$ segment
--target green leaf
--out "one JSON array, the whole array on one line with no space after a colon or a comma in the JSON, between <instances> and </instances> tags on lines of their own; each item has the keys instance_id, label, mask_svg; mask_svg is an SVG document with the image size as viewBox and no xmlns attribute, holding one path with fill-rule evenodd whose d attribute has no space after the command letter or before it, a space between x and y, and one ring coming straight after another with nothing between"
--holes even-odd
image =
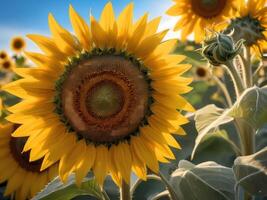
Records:
<instances>
[{"instance_id":1,"label":"green leaf","mask_svg":"<svg viewBox=\"0 0 267 200\"><path fill-rule=\"evenodd\" d=\"M225 167L214 162L205 162L198 165L194 165L187 161L180 161L178 169L171 175L170 183L180 200L210 200L229 200L234 199L234 191L235 181L233 172L231 168Z\"/></svg>"},{"instance_id":2,"label":"green leaf","mask_svg":"<svg viewBox=\"0 0 267 200\"><path fill-rule=\"evenodd\" d=\"M100 200L106 200L101 190L101 189L94 179L85 178L83 182L82 183L81 187L78 187L75 182L75 176L72 174L69 179L69 181L65 184L63 184L59 178L60 177L58 177L51 182L39 193L32 199L35 200L69 200L77 196L84 195L89 195L94 197Z\"/></svg>"},{"instance_id":3,"label":"green leaf","mask_svg":"<svg viewBox=\"0 0 267 200\"><path fill-rule=\"evenodd\" d=\"M147 181L143 181L138 183L132 192L133 196L132 199L134 200L151 199L153 198L160 193L166 190L166 188L163 182L159 178L153 178L154 176L149 175Z\"/></svg>"},{"instance_id":4,"label":"green leaf","mask_svg":"<svg viewBox=\"0 0 267 200\"><path fill-rule=\"evenodd\" d=\"M205 135L200 142L195 151L194 158L191 160L195 163L199 163L204 162L208 160L210 161L214 161L225 166L227 166L231 167L233 164L235 158L239 155L240 155L240 151L237 146L233 143L231 139L229 139L227 132L224 130L219 130L221 131L212 132Z\"/></svg>"},{"instance_id":5,"label":"green leaf","mask_svg":"<svg viewBox=\"0 0 267 200\"><path fill-rule=\"evenodd\" d=\"M261 88L254 86L254 87L247 89L234 105L232 109L231 110L230 115L235 118L240 118L244 120L254 128L256 129L260 128L266 123L267 115L267 109L265 109L267 106L267 86Z\"/></svg>"},{"instance_id":6,"label":"green leaf","mask_svg":"<svg viewBox=\"0 0 267 200\"><path fill-rule=\"evenodd\" d=\"M254 154L247 156L243 156L239 157L235 160L233 169L234 169L235 176L237 180L239 185L240 185L248 192L253 195L256 195L263 196L267 195L267 147L266 147Z\"/></svg>"},{"instance_id":7,"label":"green leaf","mask_svg":"<svg viewBox=\"0 0 267 200\"><path fill-rule=\"evenodd\" d=\"M192 153L192 157L193 159L196 150L201 142L205 136L211 132L214 132L217 128L218 130L219 126L230 122L234 119L227 114L229 114L229 110L222 109L217 107L213 104L211 104L201 109L196 112L195 117L196 128L198 131L198 135L195 141L195 145Z\"/></svg>"}]
</instances>

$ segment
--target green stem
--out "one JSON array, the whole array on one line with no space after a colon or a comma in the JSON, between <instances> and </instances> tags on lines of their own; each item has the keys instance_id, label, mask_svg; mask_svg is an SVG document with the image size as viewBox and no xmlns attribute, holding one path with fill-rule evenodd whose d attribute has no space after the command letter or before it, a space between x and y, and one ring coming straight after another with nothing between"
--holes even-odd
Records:
<instances>
[{"instance_id":1,"label":"green stem","mask_svg":"<svg viewBox=\"0 0 267 200\"><path fill-rule=\"evenodd\" d=\"M237 127L239 135L240 141L241 150L242 156L250 155L254 153L255 151L255 131L247 122L238 120L235 120L235 123ZM252 196L246 192L244 194L244 200L252 200Z\"/></svg>"},{"instance_id":2,"label":"green stem","mask_svg":"<svg viewBox=\"0 0 267 200\"><path fill-rule=\"evenodd\" d=\"M228 91L224 83L217 77L213 75L211 75L211 77L216 83L223 93L224 95L228 106L231 107L233 105L232 100Z\"/></svg>"},{"instance_id":3,"label":"green stem","mask_svg":"<svg viewBox=\"0 0 267 200\"><path fill-rule=\"evenodd\" d=\"M252 87L253 85L253 77L251 63L251 52L249 47L246 47L245 54L246 54L244 58L244 56L241 52L240 56L242 61L241 65L243 73L243 75L245 83L245 87L248 88Z\"/></svg>"},{"instance_id":4,"label":"green stem","mask_svg":"<svg viewBox=\"0 0 267 200\"><path fill-rule=\"evenodd\" d=\"M169 192L171 200L179 200L177 195L173 189L169 182L161 172L158 173L160 174L158 174L161 179L165 184Z\"/></svg>"},{"instance_id":5,"label":"green stem","mask_svg":"<svg viewBox=\"0 0 267 200\"><path fill-rule=\"evenodd\" d=\"M236 120L235 123L236 123L239 134L240 139L241 153L242 156L250 155L254 153L255 151L255 131L248 123L244 121Z\"/></svg>"},{"instance_id":6,"label":"green stem","mask_svg":"<svg viewBox=\"0 0 267 200\"><path fill-rule=\"evenodd\" d=\"M233 62L233 60L229 61L224 65L226 65L225 68L226 68L228 72L231 77L232 81L233 81L236 94L236 97L239 97L242 93L244 90L244 86L240 76Z\"/></svg>"},{"instance_id":7,"label":"green stem","mask_svg":"<svg viewBox=\"0 0 267 200\"><path fill-rule=\"evenodd\" d=\"M129 184L127 184L123 179L122 184L122 185L120 193L120 200L131 200L130 188Z\"/></svg>"}]
</instances>

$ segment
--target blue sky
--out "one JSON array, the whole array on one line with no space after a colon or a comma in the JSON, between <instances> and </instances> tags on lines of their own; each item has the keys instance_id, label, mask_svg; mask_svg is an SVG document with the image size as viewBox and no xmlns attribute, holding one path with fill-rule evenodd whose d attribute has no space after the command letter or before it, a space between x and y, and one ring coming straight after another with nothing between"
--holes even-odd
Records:
<instances>
[{"instance_id":1,"label":"blue sky","mask_svg":"<svg viewBox=\"0 0 267 200\"><path fill-rule=\"evenodd\" d=\"M53 13L56 19L65 27L69 30L72 30L69 22L68 7L71 3L76 10L76 11L88 21L90 10L95 17L98 18L104 6L109 0L8 0L0 0L1 4L0 9L0 49L4 49L8 50L9 42L12 37L20 35L23 36L28 33L37 33L47 35L49 35L49 31L48 27L47 18L49 12ZM171 28L177 19L167 16L164 14L167 8L172 5L172 0L166 0L111 0L117 15L127 4L133 1L135 6L135 18L140 17L143 13L147 11L150 13L150 17L163 16L163 17L160 29ZM27 40L28 50L36 50L36 46ZM177 34L170 32L167 37L177 37Z\"/></svg>"}]
</instances>

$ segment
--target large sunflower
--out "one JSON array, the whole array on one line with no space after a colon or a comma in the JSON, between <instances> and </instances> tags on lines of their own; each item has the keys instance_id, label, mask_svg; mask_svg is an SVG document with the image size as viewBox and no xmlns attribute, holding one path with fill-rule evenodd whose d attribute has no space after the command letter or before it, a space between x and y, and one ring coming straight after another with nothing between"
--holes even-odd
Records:
<instances>
[{"instance_id":1,"label":"large sunflower","mask_svg":"<svg viewBox=\"0 0 267 200\"><path fill-rule=\"evenodd\" d=\"M239 14L237 18L232 19L232 21L228 28L230 30L234 29L235 31L233 35L234 39L237 41L240 39L245 39L245 45L252 48L257 55L262 55L264 48L266 48L267 44L266 40L267 38L267 9L266 5L267 1L265 0L249 0L246 2L243 0L241 4L241 8Z\"/></svg>"},{"instance_id":2,"label":"large sunflower","mask_svg":"<svg viewBox=\"0 0 267 200\"><path fill-rule=\"evenodd\" d=\"M24 78L6 86L5 90L23 99L22 102L10 108L10 111L14 113L7 118L11 122L22 124L13 135L17 137L29 136L31 152L30 157L33 161L45 156L41 167L42 171L59 160L59 173L62 180L66 181L71 172L76 173L77 184L81 183L83 177L92 169L97 181L102 184L107 174L111 175L114 181L120 186L123 178L129 184L131 170L139 177L146 180L146 171L147 167L158 173L158 161L164 162L175 158L169 146L181 148L171 134L183 135L185 131L179 126L189 122L178 110L194 111L192 107L181 95L190 91L191 79L180 76L192 66L185 64L178 64L186 58L180 55L169 55L176 44L175 39L161 43L167 31L157 33L160 17L148 22L146 14L134 23L133 18L133 4L129 4L115 21L112 4L108 3L103 10L99 23L92 15L90 26L77 14L71 6L69 10L70 20L76 36L70 33L59 25L50 13L49 18L49 24L52 34L52 38L36 35L28 35L43 51L46 55L35 53L27 53L28 57L37 64L38 68L26 69L20 68L15 71Z\"/></svg>"},{"instance_id":3,"label":"large sunflower","mask_svg":"<svg viewBox=\"0 0 267 200\"><path fill-rule=\"evenodd\" d=\"M5 196L9 195L14 194L16 199L22 200L29 199L35 195L38 192L49 182L57 175L58 166L54 165L40 173L41 160L33 162L29 162L29 152L21 153L23 149L27 148L25 144L25 138L15 138L11 136L12 132L16 129L16 125L9 123L4 125L0 124L0 181L1 182L7 181L7 186L5 192Z\"/></svg>"},{"instance_id":4,"label":"large sunflower","mask_svg":"<svg viewBox=\"0 0 267 200\"><path fill-rule=\"evenodd\" d=\"M176 3L168 11L167 9L167 14L173 16L180 16L180 17L174 29L176 31L181 30L181 38L184 42L188 36L192 33L194 33L194 38L197 43L201 42L205 37L205 28L210 28L215 29L218 31L226 27L229 18L233 17L238 9L240 0L172 0Z\"/></svg>"}]
</instances>

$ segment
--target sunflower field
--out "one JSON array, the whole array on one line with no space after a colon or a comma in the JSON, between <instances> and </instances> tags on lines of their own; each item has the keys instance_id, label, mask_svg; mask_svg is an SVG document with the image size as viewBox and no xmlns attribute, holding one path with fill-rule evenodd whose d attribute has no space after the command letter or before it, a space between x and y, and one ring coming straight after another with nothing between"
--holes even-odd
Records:
<instances>
[{"instance_id":1,"label":"sunflower field","mask_svg":"<svg viewBox=\"0 0 267 200\"><path fill-rule=\"evenodd\" d=\"M0 200L184 200L267 200L267 0L161 0L157 2L150 0L129 0L97 1L87 1L31 2L39 7L30 16L28 27L35 27L34 23L41 24L37 14L45 13L48 18L48 27L38 33L13 31L12 36L0 25ZM15 20L22 24L23 13L17 12L19 5L24 9L27 2L14 1L14 15L18 15ZM59 9L59 4L68 9L68 24L61 17L67 18ZM0 17L12 11L0 8ZM87 9L87 19L79 10L83 11ZM59 12L48 13L45 8ZM166 25L167 18L174 23Z\"/></svg>"}]
</instances>

